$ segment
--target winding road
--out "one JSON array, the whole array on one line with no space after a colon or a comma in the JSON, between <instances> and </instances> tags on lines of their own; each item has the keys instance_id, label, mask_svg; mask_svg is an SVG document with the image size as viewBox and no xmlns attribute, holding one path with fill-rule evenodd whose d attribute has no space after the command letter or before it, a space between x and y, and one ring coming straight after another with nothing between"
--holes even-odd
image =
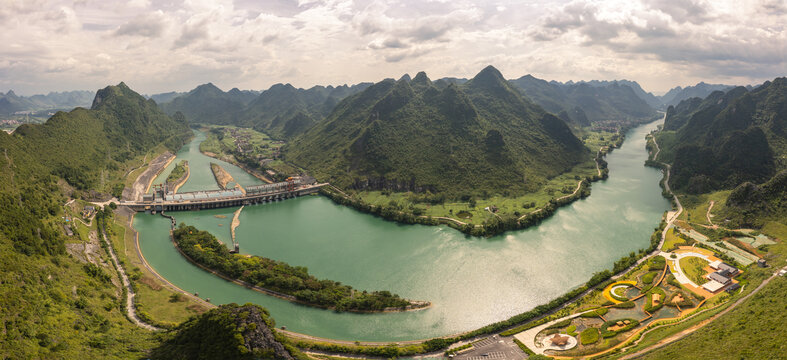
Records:
<instances>
[{"instance_id":1,"label":"winding road","mask_svg":"<svg viewBox=\"0 0 787 360\"><path fill-rule=\"evenodd\" d=\"M101 224L101 232L102 238L107 247L108 252L115 267L121 279L123 286L127 289L126 304L126 310L128 318L136 325L147 330L154 331L163 330L159 328L144 322L138 317L134 303L134 299L136 295L129 279L124 269L118 259L113 247L106 234L105 227Z\"/></svg>"}]
</instances>

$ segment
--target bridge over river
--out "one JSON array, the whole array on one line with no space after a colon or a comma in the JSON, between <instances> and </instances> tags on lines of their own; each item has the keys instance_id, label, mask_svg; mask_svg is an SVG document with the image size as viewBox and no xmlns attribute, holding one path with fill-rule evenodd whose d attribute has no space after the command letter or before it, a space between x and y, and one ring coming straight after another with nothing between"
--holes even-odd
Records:
<instances>
[{"instance_id":1,"label":"bridge over river","mask_svg":"<svg viewBox=\"0 0 787 360\"><path fill-rule=\"evenodd\" d=\"M320 188L329 184L308 182L296 177L284 182L249 186L244 189L239 188L220 190L213 190L176 193L169 191L166 186L159 187L151 194L144 195L141 201L121 201L121 205L126 206L138 212L146 211L153 212L187 211L231 207L255 204L281 200L310 194L318 192Z\"/></svg>"}]
</instances>

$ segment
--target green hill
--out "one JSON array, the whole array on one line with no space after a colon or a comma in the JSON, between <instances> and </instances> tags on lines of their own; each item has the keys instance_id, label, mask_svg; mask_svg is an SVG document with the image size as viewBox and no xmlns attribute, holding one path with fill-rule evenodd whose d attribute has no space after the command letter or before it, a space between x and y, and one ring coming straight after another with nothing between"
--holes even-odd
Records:
<instances>
[{"instance_id":1,"label":"green hill","mask_svg":"<svg viewBox=\"0 0 787 360\"><path fill-rule=\"evenodd\" d=\"M112 281L116 279L113 266L85 264L66 254L66 239L63 233L63 205L66 201L60 175L76 186L100 190L101 174L114 173L113 166L126 165L127 159L144 154L152 146L159 146L162 142L178 148L189 131L185 121L169 118L157 108L154 102L146 100L121 83L98 91L91 110L77 109L69 113L60 112L42 125L23 125L12 136L0 131L0 267L0 319L4 325L0 337L0 356L7 358L80 358L123 359L144 357L146 351L158 343L153 334L140 330L126 319L121 293ZM68 245L80 245L81 241L69 238Z\"/></svg>"},{"instance_id":2,"label":"green hill","mask_svg":"<svg viewBox=\"0 0 787 360\"><path fill-rule=\"evenodd\" d=\"M565 83L549 82L536 78L530 75L509 81L528 98L548 111L559 115L570 123L579 126L587 126L600 123L622 123L652 118L655 114L655 110L644 98L651 101L656 101L654 97L644 92L636 82L604 82L598 81L574 83ZM630 85L634 85L642 93L639 95Z\"/></svg>"},{"instance_id":3,"label":"green hill","mask_svg":"<svg viewBox=\"0 0 787 360\"><path fill-rule=\"evenodd\" d=\"M169 114L173 115L178 112L184 114L189 121L195 123L218 124L225 125L234 123L238 114L243 110L245 106L256 94L249 92L243 92L235 88L226 93L211 83L207 83L199 86L186 94L175 98L168 102L160 105L163 110Z\"/></svg>"},{"instance_id":4,"label":"green hill","mask_svg":"<svg viewBox=\"0 0 787 360\"><path fill-rule=\"evenodd\" d=\"M740 86L722 94L716 91L703 101L690 100L679 105L669 112L665 124L666 129L678 128L673 131L665 131L658 135L664 153L659 160L673 163L670 184L674 189L690 193L702 193L720 189L731 189L744 182L763 183L787 167L787 134L783 131L787 125L787 78L778 78L750 91Z\"/></svg>"},{"instance_id":5,"label":"green hill","mask_svg":"<svg viewBox=\"0 0 787 360\"><path fill-rule=\"evenodd\" d=\"M152 351L151 358L171 360L179 359L294 359L289 351L280 341L274 329L274 321L269 315L266 309L254 304L248 304L241 306L233 303L220 306L201 315L190 319L178 326L175 333L165 340L162 345Z\"/></svg>"},{"instance_id":6,"label":"green hill","mask_svg":"<svg viewBox=\"0 0 787 360\"><path fill-rule=\"evenodd\" d=\"M70 112L59 112L42 125L21 125L12 136L25 151L34 155L53 174L63 178L70 184L78 189L95 189L104 190L107 184L102 184L102 172L116 171L120 164L140 154L144 154L162 142L172 150L178 149L190 134L187 123L181 114L172 118L163 113L152 100L147 100L127 87L123 82L116 86L110 86L98 91L91 109L78 108Z\"/></svg>"},{"instance_id":7,"label":"green hill","mask_svg":"<svg viewBox=\"0 0 787 360\"><path fill-rule=\"evenodd\" d=\"M289 139L304 132L325 118L341 100L348 96L359 92L368 87L370 83L362 83L351 86L344 85L336 87L315 86L306 90L297 88L289 84L276 84L252 101L238 117L236 124L242 126L251 127L258 131L264 132L275 138L282 139Z\"/></svg>"},{"instance_id":8,"label":"green hill","mask_svg":"<svg viewBox=\"0 0 787 360\"><path fill-rule=\"evenodd\" d=\"M782 221L787 218L787 169L779 173L763 184L759 185L748 182L739 185L731 192L726 201L723 216L731 222L730 227L750 227L761 228L769 221Z\"/></svg>"},{"instance_id":9,"label":"green hill","mask_svg":"<svg viewBox=\"0 0 787 360\"><path fill-rule=\"evenodd\" d=\"M292 141L286 148L286 159L309 170L317 177L343 187L442 192L454 195L473 194L478 191L523 193L536 190L548 178L562 173L589 156L589 152L564 122L528 101L504 79L496 69L490 66L481 71L475 78L461 85L450 84L439 90L422 71L412 80L384 80L339 103L329 117Z\"/></svg>"}]
</instances>

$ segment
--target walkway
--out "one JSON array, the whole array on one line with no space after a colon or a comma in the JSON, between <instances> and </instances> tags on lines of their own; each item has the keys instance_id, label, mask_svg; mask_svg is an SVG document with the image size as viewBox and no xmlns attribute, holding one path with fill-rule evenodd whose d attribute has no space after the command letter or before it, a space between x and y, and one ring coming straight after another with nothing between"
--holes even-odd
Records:
<instances>
[{"instance_id":1,"label":"walkway","mask_svg":"<svg viewBox=\"0 0 787 360\"><path fill-rule=\"evenodd\" d=\"M536 335L542 331L550 326L560 322L578 317L582 314L587 312L596 311L596 309L592 309L581 313L577 313L561 318L557 319L535 327L524 331L514 335L515 338L521 342L531 350L537 354L544 355L544 351L549 349L541 346L537 346L535 342Z\"/></svg>"},{"instance_id":2,"label":"walkway","mask_svg":"<svg viewBox=\"0 0 787 360\"><path fill-rule=\"evenodd\" d=\"M123 285L126 289L127 293L126 300L126 305L127 317L136 325L150 331L157 331L161 329L144 322L138 317L134 303L135 293L128 277L124 269L118 259L111 243L108 239L105 230L105 228L102 224L101 229L102 238L106 245L112 261L121 279Z\"/></svg>"}]
</instances>

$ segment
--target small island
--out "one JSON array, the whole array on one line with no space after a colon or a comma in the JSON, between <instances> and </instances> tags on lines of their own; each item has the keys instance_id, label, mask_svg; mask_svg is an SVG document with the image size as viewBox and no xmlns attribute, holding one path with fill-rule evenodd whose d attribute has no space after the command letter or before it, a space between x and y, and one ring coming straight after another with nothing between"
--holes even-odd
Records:
<instances>
[{"instance_id":1,"label":"small island","mask_svg":"<svg viewBox=\"0 0 787 360\"><path fill-rule=\"evenodd\" d=\"M187 160L181 160L172 170L168 176L166 182L170 188L175 192L185 183L189 176L189 165Z\"/></svg>"},{"instance_id":2,"label":"small island","mask_svg":"<svg viewBox=\"0 0 787 360\"><path fill-rule=\"evenodd\" d=\"M413 310L428 307L429 302L407 300L387 291L359 291L335 281L317 278L309 274L306 267L290 265L286 263L262 257L234 254L210 233L181 223L173 232L173 239L177 248L188 260L213 273L229 280L237 282L261 292L306 305L348 312L384 312Z\"/></svg>"}]
</instances>

